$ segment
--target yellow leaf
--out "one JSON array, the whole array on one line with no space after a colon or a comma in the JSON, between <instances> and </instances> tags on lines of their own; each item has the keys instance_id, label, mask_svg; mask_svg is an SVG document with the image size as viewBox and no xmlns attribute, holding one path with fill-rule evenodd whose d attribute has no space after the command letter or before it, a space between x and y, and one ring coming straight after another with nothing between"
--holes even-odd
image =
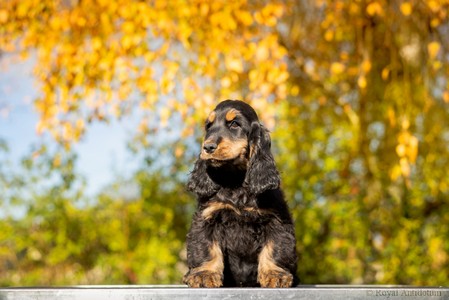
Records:
<instances>
[{"instance_id":1,"label":"yellow leaf","mask_svg":"<svg viewBox=\"0 0 449 300\"><path fill-rule=\"evenodd\" d=\"M30 7L29 8L30 2L28 1L20 1L17 7L17 16L20 18L26 17L29 11Z\"/></svg>"},{"instance_id":2,"label":"yellow leaf","mask_svg":"<svg viewBox=\"0 0 449 300\"><path fill-rule=\"evenodd\" d=\"M441 7L440 3L438 2L440 1L435 0L426 1L428 6L434 13L439 11Z\"/></svg>"},{"instance_id":3,"label":"yellow leaf","mask_svg":"<svg viewBox=\"0 0 449 300\"><path fill-rule=\"evenodd\" d=\"M401 167L399 165L395 165L392 169L390 173L390 177L393 181L397 179L401 174Z\"/></svg>"},{"instance_id":4,"label":"yellow leaf","mask_svg":"<svg viewBox=\"0 0 449 300\"><path fill-rule=\"evenodd\" d=\"M9 13L8 12L6 9L1 9L0 12L0 23L6 23L8 20Z\"/></svg>"},{"instance_id":5,"label":"yellow leaf","mask_svg":"<svg viewBox=\"0 0 449 300\"><path fill-rule=\"evenodd\" d=\"M265 46L261 46L257 48L256 53L256 59L259 61L264 61L268 59L269 57L269 49Z\"/></svg>"},{"instance_id":6,"label":"yellow leaf","mask_svg":"<svg viewBox=\"0 0 449 300\"><path fill-rule=\"evenodd\" d=\"M295 97L296 96L298 96L300 92L300 87L297 85L293 85L290 90L290 94Z\"/></svg>"},{"instance_id":7,"label":"yellow leaf","mask_svg":"<svg viewBox=\"0 0 449 300\"><path fill-rule=\"evenodd\" d=\"M436 61L433 62L432 65L433 70L438 71L443 65L441 61L436 60Z\"/></svg>"},{"instance_id":8,"label":"yellow leaf","mask_svg":"<svg viewBox=\"0 0 449 300\"><path fill-rule=\"evenodd\" d=\"M84 17L80 16L76 19L76 23L79 27L83 27L87 24L87 20Z\"/></svg>"},{"instance_id":9,"label":"yellow leaf","mask_svg":"<svg viewBox=\"0 0 449 300\"><path fill-rule=\"evenodd\" d=\"M258 70L254 69L250 71L248 76L249 76L250 81L253 82L259 81L260 76Z\"/></svg>"},{"instance_id":10,"label":"yellow leaf","mask_svg":"<svg viewBox=\"0 0 449 300\"><path fill-rule=\"evenodd\" d=\"M335 62L331 64L331 68L330 69L332 74L335 75L339 75L343 73L345 69L345 65L339 62Z\"/></svg>"},{"instance_id":11,"label":"yellow leaf","mask_svg":"<svg viewBox=\"0 0 449 300\"><path fill-rule=\"evenodd\" d=\"M404 157L406 153L406 146L404 144L400 144L396 146L396 152L399 157Z\"/></svg>"},{"instance_id":12,"label":"yellow leaf","mask_svg":"<svg viewBox=\"0 0 449 300\"><path fill-rule=\"evenodd\" d=\"M227 57L225 63L227 69L231 71L234 71L238 73L242 73L243 71L243 64L241 59L234 57Z\"/></svg>"},{"instance_id":13,"label":"yellow leaf","mask_svg":"<svg viewBox=\"0 0 449 300\"><path fill-rule=\"evenodd\" d=\"M64 122L62 126L62 136L63 140L67 141L71 141L73 137L73 130L72 125L68 122Z\"/></svg>"},{"instance_id":14,"label":"yellow leaf","mask_svg":"<svg viewBox=\"0 0 449 300\"><path fill-rule=\"evenodd\" d=\"M135 32L135 27L134 23L130 21L127 21L122 24L122 29L125 34L131 34Z\"/></svg>"},{"instance_id":15,"label":"yellow leaf","mask_svg":"<svg viewBox=\"0 0 449 300\"><path fill-rule=\"evenodd\" d=\"M435 41L430 43L427 46L428 51L430 59L435 59L435 58L438 54L439 51L441 47L440 43L439 43Z\"/></svg>"},{"instance_id":16,"label":"yellow leaf","mask_svg":"<svg viewBox=\"0 0 449 300\"><path fill-rule=\"evenodd\" d=\"M365 89L367 86L367 81L365 76L363 75L359 77L357 82L358 86L362 89Z\"/></svg>"},{"instance_id":17,"label":"yellow leaf","mask_svg":"<svg viewBox=\"0 0 449 300\"><path fill-rule=\"evenodd\" d=\"M256 22L260 24L264 24L267 18L266 19L260 11L256 11L254 15L254 18Z\"/></svg>"},{"instance_id":18,"label":"yellow leaf","mask_svg":"<svg viewBox=\"0 0 449 300\"><path fill-rule=\"evenodd\" d=\"M416 137L412 135L411 137L410 135L409 143L407 149L407 155L409 159L410 162L413 163L415 162L418 154L418 146L419 142L417 138Z\"/></svg>"},{"instance_id":19,"label":"yellow leaf","mask_svg":"<svg viewBox=\"0 0 449 300\"><path fill-rule=\"evenodd\" d=\"M400 166L401 172L404 177L409 177L411 169L410 170L410 165L407 158L401 158L399 162L400 162Z\"/></svg>"},{"instance_id":20,"label":"yellow leaf","mask_svg":"<svg viewBox=\"0 0 449 300\"><path fill-rule=\"evenodd\" d=\"M385 82L389 77L390 71L391 70L387 67L383 69L381 75L382 78Z\"/></svg>"},{"instance_id":21,"label":"yellow leaf","mask_svg":"<svg viewBox=\"0 0 449 300\"><path fill-rule=\"evenodd\" d=\"M407 130L410 126L410 122L407 117L404 117L402 121L401 125L404 130ZM406 131L401 135L403 135L405 139L406 137L408 140L409 135L410 135L408 131Z\"/></svg>"},{"instance_id":22,"label":"yellow leaf","mask_svg":"<svg viewBox=\"0 0 449 300\"><path fill-rule=\"evenodd\" d=\"M350 56L348 52L346 51L342 51L340 54L340 58L341 60L346 62L347 61L349 60Z\"/></svg>"},{"instance_id":23,"label":"yellow leaf","mask_svg":"<svg viewBox=\"0 0 449 300\"><path fill-rule=\"evenodd\" d=\"M236 17L243 25L248 26L252 24L253 23L253 19L251 14L247 11L239 11L235 13Z\"/></svg>"},{"instance_id":24,"label":"yellow leaf","mask_svg":"<svg viewBox=\"0 0 449 300\"><path fill-rule=\"evenodd\" d=\"M124 35L122 38L121 43L122 47L126 50L130 49L132 46L133 41L132 36L128 35Z\"/></svg>"},{"instance_id":25,"label":"yellow leaf","mask_svg":"<svg viewBox=\"0 0 449 300\"><path fill-rule=\"evenodd\" d=\"M175 157L180 158L184 153L184 149L181 147L179 146L175 148L175 153L174 151Z\"/></svg>"},{"instance_id":26,"label":"yellow leaf","mask_svg":"<svg viewBox=\"0 0 449 300\"><path fill-rule=\"evenodd\" d=\"M408 2L405 2L400 5L400 9L402 13L404 16L408 16L411 15L412 11L412 4Z\"/></svg>"},{"instance_id":27,"label":"yellow leaf","mask_svg":"<svg viewBox=\"0 0 449 300\"><path fill-rule=\"evenodd\" d=\"M360 13L360 7L359 3L352 1L350 2L349 11L351 15L359 15Z\"/></svg>"},{"instance_id":28,"label":"yellow leaf","mask_svg":"<svg viewBox=\"0 0 449 300\"><path fill-rule=\"evenodd\" d=\"M97 37L93 37L95 38L92 38L92 46L94 50L99 50L102 46L102 42L101 38Z\"/></svg>"},{"instance_id":29,"label":"yellow leaf","mask_svg":"<svg viewBox=\"0 0 449 300\"><path fill-rule=\"evenodd\" d=\"M334 38L334 32L332 30L328 30L325 32L324 39L329 42L333 40Z\"/></svg>"},{"instance_id":30,"label":"yellow leaf","mask_svg":"<svg viewBox=\"0 0 449 300\"><path fill-rule=\"evenodd\" d=\"M122 110L119 105L113 105L110 110L113 115L117 118L120 118L122 115ZM120 99L122 99L121 96L120 97L119 95Z\"/></svg>"},{"instance_id":31,"label":"yellow leaf","mask_svg":"<svg viewBox=\"0 0 449 300\"><path fill-rule=\"evenodd\" d=\"M371 61L367 59L365 59L362 63L361 68L362 66L362 69L365 74L370 72L370 71L372 67Z\"/></svg>"},{"instance_id":32,"label":"yellow leaf","mask_svg":"<svg viewBox=\"0 0 449 300\"><path fill-rule=\"evenodd\" d=\"M38 135L41 135L43 133L47 126L46 125L44 121L42 120L41 120L37 123L36 127L36 131Z\"/></svg>"},{"instance_id":33,"label":"yellow leaf","mask_svg":"<svg viewBox=\"0 0 449 300\"><path fill-rule=\"evenodd\" d=\"M322 96L318 98L318 103L319 101L320 106L322 106L326 105L327 101L327 98L324 96Z\"/></svg>"},{"instance_id":34,"label":"yellow leaf","mask_svg":"<svg viewBox=\"0 0 449 300\"><path fill-rule=\"evenodd\" d=\"M82 131L83 129L84 131L85 125L85 121L82 119L78 119L76 122L76 127L77 129Z\"/></svg>"},{"instance_id":35,"label":"yellow leaf","mask_svg":"<svg viewBox=\"0 0 449 300\"><path fill-rule=\"evenodd\" d=\"M432 268L435 269L439 269L443 267L444 267L445 262L446 264L448 260L448 256L444 248L444 244L443 240L439 237L434 237L430 239L428 248L429 250L429 255L432 259Z\"/></svg>"},{"instance_id":36,"label":"yellow leaf","mask_svg":"<svg viewBox=\"0 0 449 300\"><path fill-rule=\"evenodd\" d=\"M393 127L396 127L396 116L395 112L393 108L389 107L387 113L390 125Z\"/></svg>"},{"instance_id":37,"label":"yellow leaf","mask_svg":"<svg viewBox=\"0 0 449 300\"><path fill-rule=\"evenodd\" d=\"M441 23L440 19L438 18L432 18L431 22L430 23L431 27L434 28L438 27Z\"/></svg>"},{"instance_id":38,"label":"yellow leaf","mask_svg":"<svg viewBox=\"0 0 449 300\"><path fill-rule=\"evenodd\" d=\"M208 15L210 9L210 5L207 3L201 3L200 8L200 13L202 17L207 16L207 13Z\"/></svg>"},{"instance_id":39,"label":"yellow leaf","mask_svg":"<svg viewBox=\"0 0 449 300\"><path fill-rule=\"evenodd\" d=\"M232 82L231 83L231 79L227 76L226 76L222 78L221 81L221 86L224 88L226 88L230 86Z\"/></svg>"},{"instance_id":40,"label":"yellow leaf","mask_svg":"<svg viewBox=\"0 0 449 300\"><path fill-rule=\"evenodd\" d=\"M53 160L53 165L54 167L58 167L61 166L61 160L62 162L61 156L62 155L59 154L55 155L55 156Z\"/></svg>"},{"instance_id":41,"label":"yellow leaf","mask_svg":"<svg viewBox=\"0 0 449 300\"><path fill-rule=\"evenodd\" d=\"M276 94L279 99L285 99L287 96L287 88L286 84L279 84L276 89Z\"/></svg>"},{"instance_id":42,"label":"yellow leaf","mask_svg":"<svg viewBox=\"0 0 449 300\"><path fill-rule=\"evenodd\" d=\"M445 103L449 103L449 91L445 91L443 94L443 99Z\"/></svg>"},{"instance_id":43,"label":"yellow leaf","mask_svg":"<svg viewBox=\"0 0 449 300\"><path fill-rule=\"evenodd\" d=\"M378 15L382 15L383 13L383 9L380 3L378 2L373 2L369 4L366 9L367 13L371 16Z\"/></svg>"},{"instance_id":44,"label":"yellow leaf","mask_svg":"<svg viewBox=\"0 0 449 300\"><path fill-rule=\"evenodd\" d=\"M170 110L166 107L162 107L160 111L160 123L163 128L167 126L170 115Z\"/></svg>"}]
</instances>

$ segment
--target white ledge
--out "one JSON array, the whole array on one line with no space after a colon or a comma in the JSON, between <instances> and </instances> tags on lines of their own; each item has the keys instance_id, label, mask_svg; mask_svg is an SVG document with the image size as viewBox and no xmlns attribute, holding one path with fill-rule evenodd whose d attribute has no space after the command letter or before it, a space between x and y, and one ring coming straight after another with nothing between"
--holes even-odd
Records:
<instances>
[{"instance_id":1,"label":"white ledge","mask_svg":"<svg viewBox=\"0 0 449 300\"><path fill-rule=\"evenodd\" d=\"M240 288L198 289L188 288L184 286L130 286L78 286L56 287L22 287L0 288L0 300L35 300L40 299L57 300L95 299L122 300L165 299L170 300L183 299L187 300L214 299L239 299L243 300L252 299L268 300L281 299L374 299L405 299L409 300L416 299L449 299L449 287L422 287L400 286L371 286L331 285L302 285L294 288L284 289Z\"/></svg>"}]
</instances>

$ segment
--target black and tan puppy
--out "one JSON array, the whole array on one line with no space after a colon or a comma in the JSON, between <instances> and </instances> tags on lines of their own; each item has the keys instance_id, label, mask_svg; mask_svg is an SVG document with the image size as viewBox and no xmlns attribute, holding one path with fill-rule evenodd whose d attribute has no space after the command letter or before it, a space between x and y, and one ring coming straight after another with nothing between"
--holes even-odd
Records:
<instances>
[{"instance_id":1,"label":"black and tan puppy","mask_svg":"<svg viewBox=\"0 0 449 300\"><path fill-rule=\"evenodd\" d=\"M280 179L270 148L271 142L268 131L261 125L253 108L244 102L235 100L227 100L220 103L210 114L205 125L206 133L199 158L196 162L187 186L189 190L195 193L198 199L198 209L194 215L190 231L187 237L187 258L189 270L183 281L190 287L289 287L297 283L296 271L297 261L294 226L282 193L279 187Z\"/></svg>"}]
</instances>

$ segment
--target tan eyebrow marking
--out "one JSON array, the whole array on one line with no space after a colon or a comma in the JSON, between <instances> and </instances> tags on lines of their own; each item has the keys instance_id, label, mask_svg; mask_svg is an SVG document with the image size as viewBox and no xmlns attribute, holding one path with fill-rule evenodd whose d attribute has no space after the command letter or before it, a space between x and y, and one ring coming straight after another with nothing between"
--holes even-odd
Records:
<instances>
[{"instance_id":1,"label":"tan eyebrow marking","mask_svg":"<svg viewBox=\"0 0 449 300\"><path fill-rule=\"evenodd\" d=\"M231 121L234 120L237 115L240 115L240 112L237 110L233 108L234 109L230 109L226 114L225 118L227 121Z\"/></svg>"},{"instance_id":2,"label":"tan eyebrow marking","mask_svg":"<svg viewBox=\"0 0 449 300\"><path fill-rule=\"evenodd\" d=\"M209 123L213 123L216 117L216 113L217 112L213 111L209 114L207 121L208 120Z\"/></svg>"}]
</instances>

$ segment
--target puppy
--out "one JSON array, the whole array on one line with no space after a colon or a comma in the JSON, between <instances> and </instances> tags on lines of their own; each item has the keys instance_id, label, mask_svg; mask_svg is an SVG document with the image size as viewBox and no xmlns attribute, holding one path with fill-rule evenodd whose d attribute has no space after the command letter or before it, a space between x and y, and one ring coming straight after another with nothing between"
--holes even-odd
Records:
<instances>
[{"instance_id":1,"label":"puppy","mask_svg":"<svg viewBox=\"0 0 449 300\"><path fill-rule=\"evenodd\" d=\"M236 100L227 100L218 104L208 117L205 126L205 135L200 155L194 166L187 184L188 190L196 194L198 202L197 210L193 217L191 228L187 236L187 259L189 270L182 280L190 287L254 287L285 288L298 284L296 275L297 259L294 225L286 203L280 188L280 178L270 149L271 142L268 130L261 125L253 108L244 102Z\"/></svg>"}]
</instances>

